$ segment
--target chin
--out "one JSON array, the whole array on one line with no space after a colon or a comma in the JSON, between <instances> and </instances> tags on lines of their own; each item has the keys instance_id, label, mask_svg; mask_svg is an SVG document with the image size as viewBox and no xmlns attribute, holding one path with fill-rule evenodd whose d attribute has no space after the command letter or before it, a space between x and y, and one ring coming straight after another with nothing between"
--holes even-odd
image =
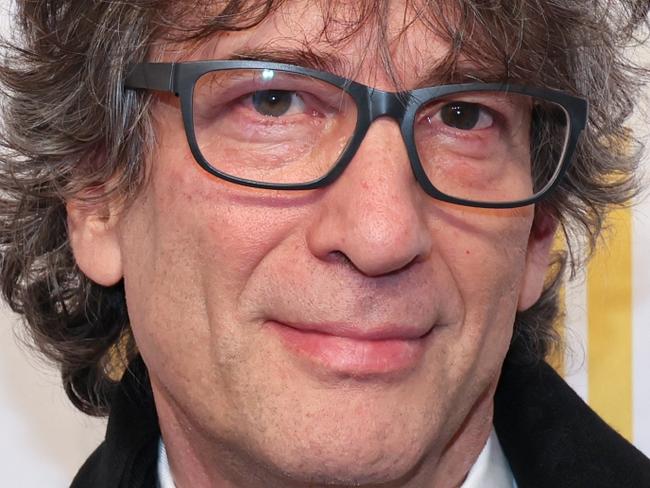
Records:
<instances>
[{"instance_id":1,"label":"chin","mask_svg":"<svg viewBox=\"0 0 650 488\"><path fill-rule=\"evenodd\" d=\"M403 485L417 473L422 462L422 454L406 444L402 444L398 446L388 446L384 445L379 448L371 448L367 445L347 446L347 449L340 446L329 446L330 448L319 446L309 452L302 451L294 451L292 456L285 456L290 452L286 450L283 459L275 459L276 469L286 477L296 482L308 485L337 485L350 486L381 485L387 483L394 483L399 486Z\"/></svg>"},{"instance_id":2,"label":"chin","mask_svg":"<svg viewBox=\"0 0 650 488\"><path fill-rule=\"evenodd\" d=\"M387 467L350 465L350 459L345 463L335 463L317 466L305 467L300 471L285 472L286 477L300 484L326 486L359 486L393 484L401 486L414 476L417 466L404 467L392 465Z\"/></svg>"}]
</instances>

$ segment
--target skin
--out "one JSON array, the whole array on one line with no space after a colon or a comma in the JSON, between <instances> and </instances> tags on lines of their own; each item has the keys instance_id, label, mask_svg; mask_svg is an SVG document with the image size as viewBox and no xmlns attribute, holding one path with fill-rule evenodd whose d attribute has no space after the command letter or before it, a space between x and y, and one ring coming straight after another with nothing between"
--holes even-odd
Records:
<instances>
[{"instance_id":1,"label":"skin","mask_svg":"<svg viewBox=\"0 0 650 488\"><path fill-rule=\"evenodd\" d=\"M350 486L459 487L483 447L492 427L493 395L510 339L515 312L530 307L541 294L554 225L540 225L532 207L508 210L470 209L433 200L422 191L412 173L396 122L384 118L374 123L352 162L341 177L327 188L302 192L283 192L244 188L213 178L195 163L184 136L178 103L174 97L161 96L153 110L158 144L148 162L149 182L127 209L111 205L91 210L72 201L68 203L70 237L79 267L93 280L107 286L124 279L129 313L137 344L149 369L162 429L177 487ZM337 322L366 331L388 323L433 328L417 366L395 376L342 374L296 356L268 327L269 319L286 323ZM354 67L354 79L385 90L396 89L377 58L365 54L373 40L373 28L363 29L344 45L331 46L319 38L320 10L308 4L290 4L255 28L221 37L184 56L195 59L224 58L235 49L272 45L291 48L310 38L320 49L342 56ZM447 47L417 22L389 46L400 77L408 87L426 63L439 58ZM401 31L403 15L398 13L392 29ZM171 60L178 56L167 51L160 56Z\"/></svg>"}]
</instances>

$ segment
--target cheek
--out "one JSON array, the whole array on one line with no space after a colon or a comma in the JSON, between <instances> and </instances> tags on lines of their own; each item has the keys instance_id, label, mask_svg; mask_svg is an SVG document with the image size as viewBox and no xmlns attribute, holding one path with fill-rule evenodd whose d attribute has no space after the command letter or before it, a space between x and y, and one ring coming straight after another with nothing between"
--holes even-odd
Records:
<instances>
[{"instance_id":1,"label":"cheek","mask_svg":"<svg viewBox=\"0 0 650 488\"><path fill-rule=\"evenodd\" d=\"M194 275L193 280L208 281L213 287L216 281L224 282L235 288L250 274L260 260L284 238L295 220L296 209L285 203L279 194L230 184L221 180L202 169L192 155L181 127L180 111L178 107L159 104L156 121L156 132L165 134L157 150L153 165L150 217L155 228L154 244L163 247L169 259L181 259L192 261L192 266L200 277Z\"/></svg>"},{"instance_id":2,"label":"cheek","mask_svg":"<svg viewBox=\"0 0 650 488\"><path fill-rule=\"evenodd\" d=\"M150 369L164 373L167 381L196 381L196 377L205 377L206 387L213 387L218 380L205 374L206 370L225 369L230 359L245 353L246 335L240 331L234 332L235 324L241 323L241 297L251 277L262 261L279 249L285 249L300 216L299 205L288 205L277 195L232 187L203 171L181 143L171 137L159 148L147 188L130 209L123 225L124 280L131 321L138 346ZM215 344L219 344L219 351L210 350Z\"/></svg>"},{"instance_id":3,"label":"cheek","mask_svg":"<svg viewBox=\"0 0 650 488\"><path fill-rule=\"evenodd\" d=\"M498 358L497 351L505 353L509 344L517 305L525 269L527 247L532 219L532 208L523 210L491 212L480 210L463 212L455 222L450 216L444 216L441 235L436 237L436 246L448 267L456 288L460 294L464 309L462 324L456 331L460 352L470 360L473 355L480 360L481 356Z\"/></svg>"},{"instance_id":4,"label":"cheek","mask_svg":"<svg viewBox=\"0 0 650 488\"><path fill-rule=\"evenodd\" d=\"M498 302L500 298L511 299L517 296L525 268L527 248L532 222L533 212L532 208L504 210L463 210L460 215L453 217L449 214L442 216L443 221L440 226L443 230L436 242L458 283L466 302L489 299Z\"/></svg>"},{"instance_id":5,"label":"cheek","mask_svg":"<svg viewBox=\"0 0 650 488\"><path fill-rule=\"evenodd\" d=\"M480 340L482 354L478 356L484 361L494 358L501 360L506 354L512 335L516 311L525 271L527 246L531 218L522 218L517 224L502 230L492 238L479 240L475 244L476 250L469 249L470 254L466 256L471 265L463 268L464 278L470 285L465 293L466 302L472 304L468 308L467 322L472 323L482 315L484 330Z\"/></svg>"}]
</instances>

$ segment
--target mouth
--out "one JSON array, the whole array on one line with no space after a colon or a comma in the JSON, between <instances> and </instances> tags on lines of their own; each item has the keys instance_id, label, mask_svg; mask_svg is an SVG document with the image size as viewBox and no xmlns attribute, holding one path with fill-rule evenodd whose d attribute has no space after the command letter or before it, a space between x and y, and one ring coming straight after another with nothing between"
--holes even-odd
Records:
<instances>
[{"instance_id":1,"label":"mouth","mask_svg":"<svg viewBox=\"0 0 650 488\"><path fill-rule=\"evenodd\" d=\"M270 321L265 324L278 338L285 348L307 366L338 375L362 379L375 377L392 378L406 374L418 366L426 349L427 338L431 335L432 328L424 330L406 326L392 325L362 331L358 327L336 324L322 324L296 325Z\"/></svg>"}]
</instances>

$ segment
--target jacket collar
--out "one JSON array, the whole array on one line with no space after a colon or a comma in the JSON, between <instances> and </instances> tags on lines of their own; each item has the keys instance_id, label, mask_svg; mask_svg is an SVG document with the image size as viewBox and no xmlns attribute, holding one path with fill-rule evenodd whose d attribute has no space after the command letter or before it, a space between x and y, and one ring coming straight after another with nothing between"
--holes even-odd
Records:
<instances>
[{"instance_id":1,"label":"jacket collar","mask_svg":"<svg viewBox=\"0 0 650 488\"><path fill-rule=\"evenodd\" d=\"M495 398L495 413L494 424L503 449L520 488L547 487L578 488L650 487L650 461L640 452L598 417L552 368L545 363L530 365L523 364L515 358L514 354L509 354L504 365Z\"/></svg>"},{"instance_id":2,"label":"jacket collar","mask_svg":"<svg viewBox=\"0 0 650 488\"><path fill-rule=\"evenodd\" d=\"M154 488L156 484L156 472L158 445L160 434L157 416L147 370L139 355L130 365L112 396L110 416L104 441L90 457L82 467L72 483L71 488Z\"/></svg>"},{"instance_id":3,"label":"jacket collar","mask_svg":"<svg viewBox=\"0 0 650 488\"><path fill-rule=\"evenodd\" d=\"M495 413L494 424L504 452L510 464L519 488L601 488L650 486L650 461L599 418L546 363L526 364L517 359L516 346L511 351L505 361L495 399ZM160 432L148 375L143 361L139 358L133 361L114 394L105 440L86 462L72 483L71 488L152 488L156 486L157 455Z\"/></svg>"}]
</instances>

